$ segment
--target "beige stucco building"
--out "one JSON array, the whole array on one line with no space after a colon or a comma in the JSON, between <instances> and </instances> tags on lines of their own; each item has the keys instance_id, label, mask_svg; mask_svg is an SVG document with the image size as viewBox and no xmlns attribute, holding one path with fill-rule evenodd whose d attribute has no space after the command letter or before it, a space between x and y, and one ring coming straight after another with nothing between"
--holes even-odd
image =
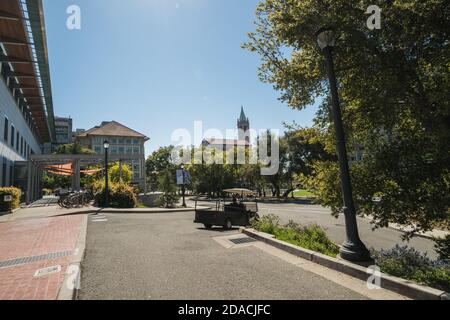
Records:
<instances>
[{"instance_id":1,"label":"beige stucco building","mask_svg":"<svg viewBox=\"0 0 450 320\"><path fill-rule=\"evenodd\" d=\"M145 185L145 144L149 139L148 137L130 128L115 121L104 122L86 131L79 130L80 134L75 135L75 141L84 147L92 150L97 154L104 154L104 142L108 141L110 145L109 152L112 155L124 155L123 162L129 165L133 172L133 184L139 185L142 189ZM127 155L140 155L139 160L127 160Z\"/></svg>"}]
</instances>

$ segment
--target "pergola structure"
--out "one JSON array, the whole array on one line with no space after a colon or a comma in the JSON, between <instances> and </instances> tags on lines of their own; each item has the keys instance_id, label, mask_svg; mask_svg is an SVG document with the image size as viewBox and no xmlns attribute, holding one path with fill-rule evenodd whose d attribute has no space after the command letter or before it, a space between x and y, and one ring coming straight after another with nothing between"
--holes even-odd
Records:
<instances>
[{"instance_id":1,"label":"pergola structure","mask_svg":"<svg viewBox=\"0 0 450 320\"><path fill-rule=\"evenodd\" d=\"M28 161L19 163L24 167L24 177L26 177L26 203L29 204L41 198L42 194L42 174L48 166L61 165L71 163L74 173L72 177L72 189L77 192L81 187L80 183L81 167L86 166L97 165L104 164L104 155L98 154L93 155L73 154L52 154L50 155L31 155ZM117 162L121 163L125 161L140 160L140 155L108 155L108 162ZM146 190L145 185L143 190Z\"/></svg>"}]
</instances>

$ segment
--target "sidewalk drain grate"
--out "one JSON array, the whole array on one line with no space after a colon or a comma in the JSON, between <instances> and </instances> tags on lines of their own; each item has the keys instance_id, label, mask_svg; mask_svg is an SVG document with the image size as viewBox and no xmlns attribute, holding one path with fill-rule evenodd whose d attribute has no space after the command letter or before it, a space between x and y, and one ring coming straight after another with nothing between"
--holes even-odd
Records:
<instances>
[{"instance_id":1,"label":"sidewalk drain grate","mask_svg":"<svg viewBox=\"0 0 450 320\"><path fill-rule=\"evenodd\" d=\"M254 239L249 237L244 237L242 238L229 239L232 243L236 245L245 244L250 243L258 241Z\"/></svg>"},{"instance_id":2,"label":"sidewalk drain grate","mask_svg":"<svg viewBox=\"0 0 450 320\"><path fill-rule=\"evenodd\" d=\"M74 251L64 251L62 252L50 253L48 254L36 256L26 257L9 260L4 261L0 261L0 268L7 268L31 263L44 260L51 260L63 257L67 257L72 255Z\"/></svg>"}]
</instances>

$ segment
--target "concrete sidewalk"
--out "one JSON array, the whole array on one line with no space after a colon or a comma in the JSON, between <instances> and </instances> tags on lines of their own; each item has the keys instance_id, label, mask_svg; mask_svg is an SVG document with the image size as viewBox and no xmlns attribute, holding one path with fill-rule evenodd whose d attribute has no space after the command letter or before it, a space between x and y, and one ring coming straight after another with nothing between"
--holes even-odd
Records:
<instances>
[{"instance_id":1,"label":"concrete sidewalk","mask_svg":"<svg viewBox=\"0 0 450 320\"><path fill-rule=\"evenodd\" d=\"M45 207L40 207L22 208L18 210L13 213L0 216L0 223L4 222L8 222L20 220L32 219L41 218L61 216L67 215L96 213L101 209L92 206L79 208L69 209L62 208L59 206L47 206Z\"/></svg>"},{"instance_id":2,"label":"concrete sidewalk","mask_svg":"<svg viewBox=\"0 0 450 320\"><path fill-rule=\"evenodd\" d=\"M23 208L18 210L13 213L0 216L0 223L5 222L29 219L62 216L67 215L103 213L124 213L143 214L162 213L185 212L190 212L194 210L193 208L175 208L171 209L157 208L138 208L126 209L104 208L95 207L91 206L79 208L67 209L56 206L48 206L44 207L39 207Z\"/></svg>"},{"instance_id":3,"label":"concrete sidewalk","mask_svg":"<svg viewBox=\"0 0 450 320\"><path fill-rule=\"evenodd\" d=\"M87 215L77 215L13 221L0 223L0 300L55 300L62 285L66 271L76 253L76 244L83 226L87 224Z\"/></svg>"}]
</instances>

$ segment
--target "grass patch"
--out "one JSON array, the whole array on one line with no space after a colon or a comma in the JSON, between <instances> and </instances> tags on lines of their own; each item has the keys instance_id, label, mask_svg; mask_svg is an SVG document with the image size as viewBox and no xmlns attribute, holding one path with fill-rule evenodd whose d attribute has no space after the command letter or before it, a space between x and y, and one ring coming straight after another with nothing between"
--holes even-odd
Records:
<instances>
[{"instance_id":1,"label":"grass patch","mask_svg":"<svg viewBox=\"0 0 450 320\"><path fill-rule=\"evenodd\" d=\"M449 239L445 239L440 247L446 254L440 253L440 258L436 260L432 260L423 254L414 249L407 246L403 247L397 246L392 249L377 251L372 249L371 254L376 264L380 269L384 273L448 292L450 292L450 260L444 257L448 257L448 243ZM300 247L318 252L335 258L339 253L339 246L329 239L324 229L317 225L302 226L292 221L284 225L280 224L280 219L275 215L267 215L262 217L259 221L254 221L252 225L254 229L263 232L274 235L276 239L287 242Z\"/></svg>"},{"instance_id":2,"label":"grass patch","mask_svg":"<svg viewBox=\"0 0 450 320\"><path fill-rule=\"evenodd\" d=\"M315 197L315 194L305 189L301 189L301 190L294 191L293 194L294 197L299 197L310 198ZM292 192L291 195L289 196L292 196Z\"/></svg>"},{"instance_id":3,"label":"grass patch","mask_svg":"<svg viewBox=\"0 0 450 320\"><path fill-rule=\"evenodd\" d=\"M278 217L274 215L268 215L263 217L258 221L253 222L253 226L256 230L274 235L276 239L287 242L300 247L318 252L335 258L339 253L339 247L328 238L324 229L317 225L302 226L292 221L285 225L281 225Z\"/></svg>"}]
</instances>

